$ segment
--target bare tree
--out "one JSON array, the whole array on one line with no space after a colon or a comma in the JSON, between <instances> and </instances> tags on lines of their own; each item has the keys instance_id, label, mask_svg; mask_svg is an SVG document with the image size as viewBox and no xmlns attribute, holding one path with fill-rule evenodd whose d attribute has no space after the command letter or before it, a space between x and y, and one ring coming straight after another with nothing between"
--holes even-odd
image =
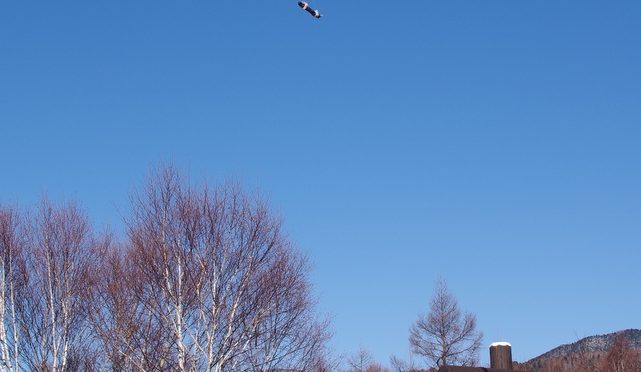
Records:
<instances>
[{"instance_id":1,"label":"bare tree","mask_svg":"<svg viewBox=\"0 0 641 372\"><path fill-rule=\"evenodd\" d=\"M314 362L314 364L310 370L310 371L315 372L332 372L340 370L340 366L342 362L342 356L338 356L332 355L329 351L325 351L318 356Z\"/></svg>"},{"instance_id":2,"label":"bare tree","mask_svg":"<svg viewBox=\"0 0 641 372\"><path fill-rule=\"evenodd\" d=\"M637 350L631 348L623 333L621 333L616 336L613 344L608 351L599 370L605 372L629 372L641 370L641 353Z\"/></svg>"},{"instance_id":3,"label":"bare tree","mask_svg":"<svg viewBox=\"0 0 641 372\"><path fill-rule=\"evenodd\" d=\"M280 222L259 198L246 195L234 184L213 189L192 187L183 183L174 169L166 168L159 172L135 199L126 242L112 242L107 235L96 238L86 216L73 204L56 206L44 199L35 213L18 214L15 209L0 207L0 371L74 371L78 370L197 371L249 371L300 370L324 372L336 369L334 361L328 357L327 346L329 323L317 316L308 277L309 268L306 258L297 251L282 232Z\"/></svg>"},{"instance_id":4,"label":"bare tree","mask_svg":"<svg viewBox=\"0 0 641 372\"><path fill-rule=\"evenodd\" d=\"M368 350L364 348L360 348L354 355L350 356L347 360L347 366L349 372L364 372L370 364L374 363L374 360L371 354Z\"/></svg>"},{"instance_id":5,"label":"bare tree","mask_svg":"<svg viewBox=\"0 0 641 372\"><path fill-rule=\"evenodd\" d=\"M112 249L104 266L103 280L92 296L96 300L91 318L95 330L112 362L126 369L191 371L198 370L231 371L266 371L279 368L313 370L322 359L328 337L327 324L316 317L307 275L308 267L305 259L294 248L281 231L281 222L270 215L268 208L260 199L248 196L233 184L214 189L192 187L183 183L174 168L165 168L156 174L142 192L133 199L133 215L129 223L129 242L121 249Z\"/></svg>"},{"instance_id":6,"label":"bare tree","mask_svg":"<svg viewBox=\"0 0 641 372\"><path fill-rule=\"evenodd\" d=\"M387 369L377 362L374 359L370 352L366 349L360 348L357 353L356 353L347 359L347 372L388 372L388 369Z\"/></svg>"},{"instance_id":7,"label":"bare tree","mask_svg":"<svg viewBox=\"0 0 641 372\"><path fill-rule=\"evenodd\" d=\"M19 300L16 305L16 316L21 324L20 337L21 369L38 370L66 371L92 354L86 318L86 288L92 286L91 266L94 258L92 253L94 242L87 218L73 203L56 208L44 199L37 214L31 219L25 246L24 264L20 274L20 280L24 286Z\"/></svg>"},{"instance_id":8,"label":"bare tree","mask_svg":"<svg viewBox=\"0 0 641 372\"><path fill-rule=\"evenodd\" d=\"M446 365L454 365L471 366L477 363L479 351L483 337L482 333L476 331L476 317L469 313L462 315L455 297L449 292L445 281L441 279L437 283L435 293L432 299L429 313L425 315L420 315L415 323L411 326L409 341L413 352L426 358L430 365L437 368Z\"/></svg>"},{"instance_id":9,"label":"bare tree","mask_svg":"<svg viewBox=\"0 0 641 372\"><path fill-rule=\"evenodd\" d=\"M417 372L421 370L418 367L414 362L413 358L410 355L409 361L406 361L400 358L393 354L390 358L390 364L392 368L392 371L397 372Z\"/></svg>"},{"instance_id":10,"label":"bare tree","mask_svg":"<svg viewBox=\"0 0 641 372\"><path fill-rule=\"evenodd\" d=\"M0 207L0 359L0 371L20 371L20 333L20 324L16 313L17 299L21 296L23 284L20 279L20 271L24 265L23 252L26 242L25 238L26 234L24 223L15 209Z\"/></svg>"}]
</instances>

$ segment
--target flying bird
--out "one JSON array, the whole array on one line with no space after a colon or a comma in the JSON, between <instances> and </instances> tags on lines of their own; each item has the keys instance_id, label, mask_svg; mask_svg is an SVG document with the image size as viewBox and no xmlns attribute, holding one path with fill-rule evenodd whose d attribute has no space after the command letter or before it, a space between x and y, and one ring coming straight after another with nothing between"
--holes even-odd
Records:
<instances>
[{"instance_id":1,"label":"flying bird","mask_svg":"<svg viewBox=\"0 0 641 372\"><path fill-rule=\"evenodd\" d=\"M318 19L322 17L321 16L320 12L309 7L308 3L307 3L303 1L299 1L298 3L299 7L306 11L313 16Z\"/></svg>"}]
</instances>

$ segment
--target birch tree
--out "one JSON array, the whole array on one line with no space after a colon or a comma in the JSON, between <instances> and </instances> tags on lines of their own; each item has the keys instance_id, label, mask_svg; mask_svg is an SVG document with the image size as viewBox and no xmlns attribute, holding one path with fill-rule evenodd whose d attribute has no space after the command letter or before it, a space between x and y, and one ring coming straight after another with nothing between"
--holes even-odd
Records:
<instances>
[{"instance_id":1,"label":"birch tree","mask_svg":"<svg viewBox=\"0 0 641 372\"><path fill-rule=\"evenodd\" d=\"M92 279L90 273L93 239L87 217L73 204L55 208L46 200L41 203L38 213L32 219L26 248L29 254L25 255L25 268L22 273L24 292L20 301L17 312L21 322L23 362L25 369L34 370L66 371L70 369L72 364L76 366L83 364L81 359L91 355L87 330L85 296L86 289L92 285Z\"/></svg>"},{"instance_id":2,"label":"birch tree","mask_svg":"<svg viewBox=\"0 0 641 372\"><path fill-rule=\"evenodd\" d=\"M22 283L20 279L20 270L24 266L23 255L26 234L24 223L15 208L0 207L0 359L0 371L20 371L20 348L20 325L16 310L17 306L16 301L22 294Z\"/></svg>"},{"instance_id":3,"label":"birch tree","mask_svg":"<svg viewBox=\"0 0 641 372\"><path fill-rule=\"evenodd\" d=\"M111 355L126 365L142 370L163 370L264 371L281 367L304 369L312 366L324 349L328 335L327 325L316 317L311 299L306 260L297 252L281 231L281 222L271 215L267 206L258 198L248 196L236 186L228 185L212 189L205 187L197 188L184 184L174 169L166 168L157 173L134 199L132 218L128 221L129 239L124 248L112 254L99 292L93 296L98 299L93 317L104 326L96 332Z\"/></svg>"}]
</instances>

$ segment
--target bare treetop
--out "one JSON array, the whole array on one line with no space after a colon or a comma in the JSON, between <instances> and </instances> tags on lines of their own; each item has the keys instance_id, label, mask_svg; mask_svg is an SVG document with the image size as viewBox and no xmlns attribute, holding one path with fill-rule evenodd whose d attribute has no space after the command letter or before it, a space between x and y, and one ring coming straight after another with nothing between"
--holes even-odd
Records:
<instances>
[{"instance_id":1,"label":"bare treetop","mask_svg":"<svg viewBox=\"0 0 641 372\"><path fill-rule=\"evenodd\" d=\"M429 364L434 367L450 365L472 366L478 362L478 352L480 348L483 335L476 331L476 317L470 313L461 314L456 298L450 293L444 280L439 280L436 286L435 293L431 301L429 314L419 315L418 320L411 326L409 340L413 352L426 358Z\"/></svg>"},{"instance_id":2,"label":"bare treetop","mask_svg":"<svg viewBox=\"0 0 641 372\"><path fill-rule=\"evenodd\" d=\"M112 241L106 236L96 236L86 215L74 204L55 205L44 200L35 212L21 214L0 204L0 371L75 371L79 370L158 371L263 371L284 370L329 371L333 362L327 358L328 322L317 315L311 292L307 261L282 232L280 221L261 199L246 194L236 185L196 188L184 182L174 168L164 168L154 174L145 188L134 197L126 241Z\"/></svg>"}]
</instances>

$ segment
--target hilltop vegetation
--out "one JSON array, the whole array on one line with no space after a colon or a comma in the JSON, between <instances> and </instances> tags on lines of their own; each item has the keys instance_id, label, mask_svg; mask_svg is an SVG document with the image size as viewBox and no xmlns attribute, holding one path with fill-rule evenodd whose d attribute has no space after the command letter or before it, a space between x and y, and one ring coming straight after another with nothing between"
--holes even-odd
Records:
<instances>
[{"instance_id":1,"label":"hilltop vegetation","mask_svg":"<svg viewBox=\"0 0 641 372\"><path fill-rule=\"evenodd\" d=\"M571 344L564 344L524 363L518 365L518 369L530 370L536 372L586 372L591 371L614 372L633 372L641 370L641 330L635 329L629 329L623 331L602 335L589 336Z\"/></svg>"}]
</instances>

